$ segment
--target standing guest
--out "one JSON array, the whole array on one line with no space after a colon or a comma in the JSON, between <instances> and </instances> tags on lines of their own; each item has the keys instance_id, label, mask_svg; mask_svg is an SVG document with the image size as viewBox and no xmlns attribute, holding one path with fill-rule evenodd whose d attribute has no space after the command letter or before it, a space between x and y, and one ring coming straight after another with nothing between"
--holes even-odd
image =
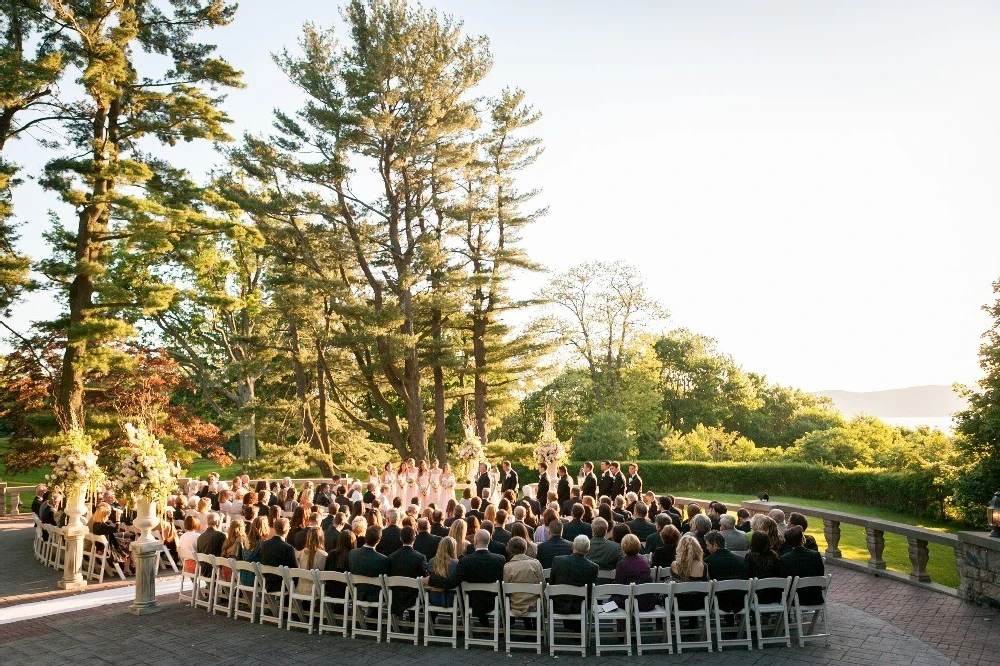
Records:
<instances>
[{"instance_id":1,"label":"standing guest","mask_svg":"<svg viewBox=\"0 0 1000 666\"><path fill-rule=\"evenodd\" d=\"M664 513L660 513L656 515L654 522L655 531L646 537L644 545L643 552L649 554L654 553L656 549L663 545L660 534L666 525L671 524L671 520L669 514ZM646 505L651 508L655 508L655 505Z\"/></svg>"},{"instance_id":2,"label":"standing guest","mask_svg":"<svg viewBox=\"0 0 1000 666\"><path fill-rule=\"evenodd\" d=\"M817 551L809 550L804 547L803 533L801 527L794 526L787 529L784 536L784 541L791 546L791 551L780 558L779 569L779 576L804 578L809 577L822 576L826 573L822 556ZM799 587L797 594L800 605L818 605L824 602L822 589L818 587Z\"/></svg>"},{"instance_id":3,"label":"standing guest","mask_svg":"<svg viewBox=\"0 0 1000 666\"><path fill-rule=\"evenodd\" d=\"M427 565L427 557L414 549L415 531L411 526L405 526L400 531L401 546L389 556L389 575L412 578L421 577L425 574ZM405 611L416 603L418 590L410 588L393 588L391 613L397 617L401 617Z\"/></svg>"},{"instance_id":4,"label":"standing guest","mask_svg":"<svg viewBox=\"0 0 1000 666\"><path fill-rule=\"evenodd\" d=\"M601 474L599 482L599 496L611 498L612 491L614 484L614 480L610 466L611 464L609 460L603 460L600 464Z\"/></svg>"},{"instance_id":5,"label":"standing guest","mask_svg":"<svg viewBox=\"0 0 1000 666\"><path fill-rule=\"evenodd\" d=\"M550 581L552 585L567 585L579 587L597 584L599 568L597 564L587 559L590 544L589 539L581 535L574 540L571 545L571 553L556 557L551 564ZM578 612L580 601L579 597L556 596L552 598L555 612L561 614L570 614ZM564 628L568 631L580 631L580 621L564 620Z\"/></svg>"},{"instance_id":6,"label":"standing guest","mask_svg":"<svg viewBox=\"0 0 1000 666\"><path fill-rule=\"evenodd\" d=\"M645 504L637 502L633 509L633 520L627 523L632 534L636 535L642 543L652 534L656 532L656 526L647 520L647 516L648 510Z\"/></svg>"},{"instance_id":7,"label":"standing guest","mask_svg":"<svg viewBox=\"0 0 1000 666\"><path fill-rule=\"evenodd\" d=\"M226 535L218 530L220 522L219 515L211 511L207 516L207 525L205 530L198 538L196 544L196 553L203 554L221 556L223 543L225 542ZM210 577L212 572L212 565L207 563L202 563L201 568L201 574L205 577Z\"/></svg>"},{"instance_id":8,"label":"standing guest","mask_svg":"<svg viewBox=\"0 0 1000 666\"><path fill-rule=\"evenodd\" d=\"M548 464L545 462L540 462L538 466L539 478L536 494L540 502L544 502L548 495L550 483L548 473Z\"/></svg>"},{"instance_id":9,"label":"standing guest","mask_svg":"<svg viewBox=\"0 0 1000 666\"><path fill-rule=\"evenodd\" d=\"M628 473L629 473L626 486L627 492L634 492L638 496L642 495L643 482L638 473L639 469L637 463L630 463L628 466Z\"/></svg>"},{"instance_id":10,"label":"standing guest","mask_svg":"<svg viewBox=\"0 0 1000 666\"><path fill-rule=\"evenodd\" d=\"M623 585L648 583L653 582L648 561L640 555L642 544L637 536L632 533L624 537L621 546L624 557L616 565L614 583ZM656 606L656 594L645 594L637 597L640 612L648 612ZM620 608L625 609L627 604L627 599L620 595L615 595L612 599Z\"/></svg>"},{"instance_id":11,"label":"standing guest","mask_svg":"<svg viewBox=\"0 0 1000 666\"><path fill-rule=\"evenodd\" d=\"M390 501L396 497L396 491L397 487L396 482L396 475L393 471L392 465L390 462L386 462L383 469L383 473L381 477L381 482L383 486L387 486L389 490L388 494Z\"/></svg>"},{"instance_id":12,"label":"standing guest","mask_svg":"<svg viewBox=\"0 0 1000 666\"><path fill-rule=\"evenodd\" d=\"M763 532L755 531L750 534L750 548L745 557L747 577L761 579L779 577L780 563L778 555L771 550L769 537ZM764 604L776 603L780 601L781 590L770 589L758 591L757 596L760 602Z\"/></svg>"},{"instance_id":13,"label":"standing guest","mask_svg":"<svg viewBox=\"0 0 1000 666\"><path fill-rule=\"evenodd\" d=\"M748 510L742 508L737 511L736 518L736 529L748 534L752 531L750 525L750 514Z\"/></svg>"},{"instance_id":14,"label":"standing guest","mask_svg":"<svg viewBox=\"0 0 1000 666\"><path fill-rule=\"evenodd\" d=\"M282 566L293 568L298 566L295 555L295 551L292 545L286 543L285 539L289 531L289 522L285 517L280 517L275 520L273 527L274 536L260 544L259 551L260 563L264 566L278 567ZM281 589L281 577L274 574L265 574L265 588L269 593Z\"/></svg>"},{"instance_id":15,"label":"standing guest","mask_svg":"<svg viewBox=\"0 0 1000 666\"><path fill-rule=\"evenodd\" d=\"M318 526L308 527L305 533L305 547L298 553L297 560L299 568L310 570L315 569L324 571L328 555L324 548L324 538L323 533ZM313 583L311 579L304 577L299 579L296 588L298 594L311 594L313 587Z\"/></svg>"},{"instance_id":16,"label":"standing guest","mask_svg":"<svg viewBox=\"0 0 1000 666\"><path fill-rule=\"evenodd\" d=\"M335 546L326 559L324 570L342 573L346 573L350 571L349 555L355 550L357 541L355 533L347 528L340 532ZM343 598L347 584L330 580L326 585L326 595L338 598Z\"/></svg>"},{"instance_id":17,"label":"standing guest","mask_svg":"<svg viewBox=\"0 0 1000 666\"><path fill-rule=\"evenodd\" d=\"M538 545L538 556L543 568L551 568L555 558L564 555L569 555L572 551L572 543L567 540L562 538L563 525L561 521L557 520L553 520L547 527L548 539ZM587 541L589 550L589 538Z\"/></svg>"},{"instance_id":18,"label":"standing guest","mask_svg":"<svg viewBox=\"0 0 1000 666\"><path fill-rule=\"evenodd\" d=\"M590 545L587 557L598 565L599 569L606 570L615 569L623 556L621 545L606 538L609 523L603 518L598 517L594 519L591 525L593 535L590 541Z\"/></svg>"},{"instance_id":19,"label":"standing guest","mask_svg":"<svg viewBox=\"0 0 1000 666\"><path fill-rule=\"evenodd\" d=\"M734 516L727 513L719 517L720 531L726 542L726 548L733 551L743 551L748 549L748 538L745 533L736 529Z\"/></svg>"},{"instance_id":20,"label":"standing guest","mask_svg":"<svg viewBox=\"0 0 1000 666\"><path fill-rule=\"evenodd\" d=\"M183 564L185 571L189 573L195 573L195 555L197 551L197 544L200 533L200 519L195 515L187 515L184 520L184 526L185 532L181 535L177 541L178 553Z\"/></svg>"},{"instance_id":21,"label":"standing guest","mask_svg":"<svg viewBox=\"0 0 1000 666\"><path fill-rule=\"evenodd\" d=\"M539 584L543 582L543 574L540 562L532 558L527 554L528 542L520 536L514 536L506 546L511 559L503 567L503 582L514 584ZM523 617L525 629L530 631L536 628L535 619L523 616L536 610L537 606L538 595L529 593L514 593L509 596L507 607L509 615L513 617Z\"/></svg>"},{"instance_id":22,"label":"standing guest","mask_svg":"<svg viewBox=\"0 0 1000 666\"><path fill-rule=\"evenodd\" d=\"M588 537L588 539L592 537L592 526L582 521L585 513L585 508L583 504L577 504L572 506L571 513L573 518L563 528L563 538L571 542L576 536L583 535Z\"/></svg>"},{"instance_id":23,"label":"standing guest","mask_svg":"<svg viewBox=\"0 0 1000 666\"><path fill-rule=\"evenodd\" d=\"M598 481L594 471L593 463L588 461L584 463L584 477L581 486L581 494L585 497L597 498L598 488Z\"/></svg>"},{"instance_id":24,"label":"standing guest","mask_svg":"<svg viewBox=\"0 0 1000 666\"><path fill-rule=\"evenodd\" d=\"M421 518L416 521L416 533L413 545L413 548L424 556L428 561L434 557L437 551L439 543L442 537L436 536L431 533L431 526L429 521L425 518Z\"/></svg>"},{"instance_id":25,"label":"standing guest","mask_svg":"<svg viewBox=\"0 0 1000 666\"><path fill-rule=\"evenodd\" d=\"M378 577L389 573L389 558L375 550L381 538L382 528L375 526L369 526L365 533L364 545L351 551L349 558L349 570L352 575L368 577ZM356 586L360 601L378 601L380 587L373 585L365 584Z\"/></svg>"},{"instance_id":26,"label":"standing guest","mask_svg":"<svg viewBox=\"0 0 1000 666\"><path fill-rule=\"evenodd\" d=\"M651 563L653 566L664 567L669 567L673 562L676 556L676 549L681 536L680 531L672 523L664 526L660 533L660 538L663 546L659 547L654 551Z\"/></svg>"},{"instance_id":27,"label":"standing guest","mask_svg":"<svg viewBox=\"0 0 1000 666\"><path fill-rule=\"evenodd\" d=\"M716 530L712 530L706 534L705 538L708 554L704 561L709 577L717 581L732 580L747 580L746 564L745 559L734 555L726 546L726 540L722 533ZM733 590L718 593L719 606L722 611L728 613L736 613L743 609L745 596L743 592Z\"/></svg>"},{"instance_id":28,"label":"standing guest","mask_svg":"<svg viewBox=\"0 0 1000 666\"><path fill-rule=\"evenodd\" d=\"M626 490L626 481L624 475L620 469L620 465L617 461L613 461L610 468L612 473L613 481L611 496L614 499L625 494Z\"/></svg>"},{"instance_id":29,"label":"standing guest","mask_svg":"<svg viewBox=\"0 0 1000 666\"><path fill-rule=\"evenodd\" d=\"M560 465L557 470L558 481L557 482L557 500L561 509L570 499L570 481L568 477L567 469L565 465Z\"/></svg>"}]
</instances>

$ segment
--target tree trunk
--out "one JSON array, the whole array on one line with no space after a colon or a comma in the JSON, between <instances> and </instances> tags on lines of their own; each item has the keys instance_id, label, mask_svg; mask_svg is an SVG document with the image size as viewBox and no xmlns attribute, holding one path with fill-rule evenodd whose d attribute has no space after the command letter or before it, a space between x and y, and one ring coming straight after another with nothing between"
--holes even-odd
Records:
<instances>
[{"instance_id":1,"label":"tree trunk","mask_svg":"<svg viewBox=\"0 0 1000 666\"><path fill-rule=\"evenodd\" d=\"M420 386L420 369L418 351L416 343L410 343L405 351L403 384L405 392L405 403L407 419L407 431L410 456L418 460L426 460L427 456L425 422ZM400 302L403 315L402 333L407 336L413 336L412 298L409 290L403 290L400 296Z\"/></svg>"},{"instance_id":2,"label":"tree trunk","mask_svg":"<svg viewBox=\"0 0 1000 666\"><path fill-rule=\"evenodd\" d=\"M474 379L474 421L476 434L485 447L488 442L487 405L487 396L488 384L486 378L486 347L485 338L487 325L485 316L479 315L473 317L472 333L473 337Z\"/></svg>"},{"instance_id":3,"label":"tree trunk","mask_svg":"<svg viewBox=\"0 0 1000 666\"><path fill-rule=\"evenodd\" d=\"M445 390L444 371L441 358L442 352L441 346L442 338L442 314L440 309L435 308L432 312L432 319L431 323L435 354L433 368L434 396L434 431L433 436L435 456L440 463L447 459Z\"/></svg>"},{"instance_id":4,"label":"tree trunk","mask_svg":"<svg viewBox=\"0 0 1000 666\"><path fill-rule=\"evenodd\" d=\"M247 425L239 432L240 448L240 459L251 460L257 458L257 448L255 427L256 423L255 406L255 389L254 382L248 378L239 383L238 396L240 400L239 408L247 420Z\"/></svg>"},{"instance_id":5,"label":"tree trunk","mask_svg":"<svg viewBox=\"0 0 1000 666\"><path fill-rule=\"evenodd\" d=\"M308 443L311 448L318 450L329 457L329 451L323 449L322 443L316 430L308 396L309 392L309 386L304 364L301 357L301 350L297 330L297 326L289 321L289 327L291 354L296 384L296 397L299 403L299 407L302 439Z\"/></svg>"},{"instance_id":6,"label":"tree trunk","mask_svg":"<svg viewBox=\"0 0 1000 666\"><path fill-rule=\"evenodd\" d=\"M322 344L322 340L317 339L316 344L317 360L316 358L317 374L317 387L319 403L319 430L318 437L320 442L320 446L323 451L330 452L326 407L327 400L325 382L325 361Z\"/></svg>"}]
</instances>

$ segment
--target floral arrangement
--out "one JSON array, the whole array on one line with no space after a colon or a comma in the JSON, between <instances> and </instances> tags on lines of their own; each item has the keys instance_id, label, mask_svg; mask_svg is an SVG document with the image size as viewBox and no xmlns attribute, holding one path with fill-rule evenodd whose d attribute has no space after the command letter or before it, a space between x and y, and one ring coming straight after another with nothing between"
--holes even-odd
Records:
<instances>
[{"instance_id":1,"label":"floral arrangement","mask_svg":"<svg viewBox=\"0 0 1000 666\"><path fill-rule=\"evenodd\" d=\"M485 459L485 449L476 433L472 422L467 422L464 427L465 437L463 442L457 453L457 459L468 462L478 462Z\"/></svg>"},{"instance_id":2,"label":"floral arrangement","mask_svg":"<svg viewBox=\"0 0 1000 666\"><path fill-rule=\"evenodd\" d=\"M127 422L123 427L128 441L126 453L119 464L117 485L124 497L129 500L143 499L159 502L162 507L166 502L167 498L176 484L173 467L169 464L163 445L141 424L137 427Z\"/></svg>"},{"instance_id":3,"label":"floral arrangement","mask_svg":"<svg viewBox=\"0 0 1000 666\"><path fill-rule=\"evenodd\" d=\"M82 488L95 492L106 478L103 470L98 464L97 454L93 445L93 440L81 429L75 428L46 439L47 444L58 446L56 456L51 466L52 472L45 477L50 487L69 494Z\"/></svg>"},{"instance_id":4,"label":"floral arrangement","mask_svg":"<svg viewBox=\"0 0 1000 666\"><path fill-rule=\"evenodd\" d=\"M552 414L551 409L547 409L543 422L543 426L534 452L534 456L537 461L546 463L551 466L555 463L562 462L567 457L567 452L564 445L557 437L554 426L554 418Z\"/></svg>"}]
</instances>

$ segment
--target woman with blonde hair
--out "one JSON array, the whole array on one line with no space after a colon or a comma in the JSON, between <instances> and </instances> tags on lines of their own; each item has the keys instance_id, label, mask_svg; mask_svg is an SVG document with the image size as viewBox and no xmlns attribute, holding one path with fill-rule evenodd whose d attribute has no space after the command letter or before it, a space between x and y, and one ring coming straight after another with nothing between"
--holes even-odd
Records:
<instances>
[{"instance_id":1,"label":"woman with blonde hair","mask_svg":"<svg viewBox=\"0 0 1000 666\"><path fill-rule=\"evenodd\" d=\"M697 539L693 535L687 534L682 536L678 544L674 561L670 566L671 576L676 582L708 581L707 569L703 561L703 551ZM682 593L676 596L679 610L695 610L703 608L705 593Z\"/></svg>"},{"instance_id":2,"label":"woman with blonde hair","mask_svg":"<svg viewBox=\"0 0 1000 666\"><path fill-rule=\"evenodd\" d=\"M310 570L315 569L324 570L326 565L327 553L324 549L324 533L317 527L307 527L305 546L297 555L297 562L300 568ZM313 586L312 579L300 578L295 589L298 594L311 594Z\"/></svg>"},{"instance_id":3,"label":"woman with blonde hair","mask_svg":"<svg viewBox=\"0 0 1000 666\"><path fill-rule=\"evenodd\" d=\"M424 582L431 588L430 597L431 604L442 606L450 606L454 597L454 592L446 592L442 589L445 585L445 581L454 576L458 566L457 551L459 542L452 536L441 538L435 555L428 564L429 577ZM460 524L464 526L465 522L457 521L451 529L455 530L454 526Z\"/></svg>"},{"instance_id":4,"label":"woman with blonde hair","mask_svg":"<svg viewBox=\"0 0 1000 666\"><path fill-rule=\"evenodd\" d=\"M159 525L160 539L174 561L178 561L177 541L176 543L177 535L176 530L168 514L162 518Z\"/></svg>"},{"instance_id":5,"label":"woman with blonde hair","mask_svg":"<svg viewBox=\"0 0 1000 666\"><path fill-rule=\"evenodd\" d=\"M245 524L243 520L231 520L226 538L221 549L221 555L225 558L231 558L242 560L244 551L248 548L248 542Z\"/></svg>"},{"instance_id":6,"label":"woman with blonde hair","mask_svg":"<svg viewBox=\"0 0 1000 666\"><path fill-rule=\"evenodd\" d=\"M108 557L117 563L122 564L126 575L131 575L131 556L128 550L118 539L116 535L118 528L111 520L111 506L102 501L95 510L91 518L89 527L92 534L105 537L108 544ZM103 552L105 546L98 544L99 551Z\"/></svg>"},{"instance_id":7,"label":"woman with blonde hair","mask_svg":"<svg viewBox=\"0 0 1000 666\"><path fill-rule=\"evenodd\" d=\"M258 516L253 521L249 532L247 535L247 551L252 552L256 550L260 543L264 542L269 538L270 530L270 522L267 516Z\"/></svg>"},{"instance_id":8,"label":"woman with blonde hair","mask_svg":"<svg viewBox=\"0 0 1000 666\"><path fill-rule=\"evenodd\" d=\"M770 549L777 554L780 554L784 544L784 541L779 531L776 521L768 516L762 516L759 530L768 536Z\"/></svg>"},{"instance_id":9,"label":"woman with blonde hair","mask_svg":"<svg viewBox=\"0 0 1000 666\"><path fill-rule=\"evenodd\" d=\"M483 521L489 521L494 524L496 524L496 517L497 509L496 505L489 504L483 514Z\"/></svg>"},{"instance_id":10,"label":"woman with blonde hair","mask_svg":"<svg viewBox=\"0 0 1000 666\"><path fill-rule=\"evenodd\" d=\"M459 555L465 555L469 550L466 545L466 538L468 530L468 523L464 520L456 520L450 527L448 536L452 538L456 541L456 546Z\"/></svg>"}]
</instances>

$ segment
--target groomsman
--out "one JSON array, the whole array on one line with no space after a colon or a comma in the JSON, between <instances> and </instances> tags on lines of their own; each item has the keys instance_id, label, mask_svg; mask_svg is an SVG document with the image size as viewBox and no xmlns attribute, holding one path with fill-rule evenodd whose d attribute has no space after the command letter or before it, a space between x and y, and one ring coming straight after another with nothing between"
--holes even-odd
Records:
<instances>
[{"instance_id":1,"label":"groomsman","mask_svg":"<svg viewBox=\"0 0 1000 666\"><path fill-rule=\"evenodd\" d=\"M570 499L570 486L571 488L566 466L564 465L559 465L557 472L558 477L557 490L557 498L560 507Z\"/></svg>"},{"instance_id":2,"label":"groomsman","mask_svg":"<svg viewBox=\"0 0 1000 666\"><path fill-rule=\"evenodd\" d=\"M624 475L621 471L619 463L615 461L611 463L610 470L612 474L613 482L610 495L612 499L625 494L626 483Z\"/></svg>"},{"instance_id":3,"label":"groomsman","mask_svg":"<svg viewBox=\"0 0 1000 666\"><path fill-rule=\"evenodd\" d=\"M628 492L634 492L638 496L642 497L642 491L643 483L641 478L638 474L638 465L635 463L630 463L628 467L629 475L627 483L627 488Z\"/></svg>"},{"instance_id":4,"label":"groomsman","mask_svg":"<svg viewBox=\"0 0 1000 666\"><path fill-rule=\"evenodd\" d=\"M548 464L544 462L540 462L538 466L539 476L539 480L537 486L537 492L536 496L539 503L543 506L547 503L547 498L549 490L550 481L547 472L548 468Z\"/></svg>"},{"instance_id":5,"label":"groomsman","mask_svg":"<svg viewBox=\"0 0 1000 666\"><path fill-rule=\"evenodd\" d=\"M484 497L484 491L488 491L490 484L490 479L487 470L487 464L480 462L478 468L478 473L475 480L475 484L477 489L477 497L482 498Z\"/></svg>"},{"instance_id":6,"label":"groomsman","mask_svg":"<svg viewBox=\"0 0 1000 666\"><path fill-rule=\"evenodd\" d=\"M590 496L597 500L598 482L593 470L593 463L588 461L584 463L584 477L581 486L582 496Z\"/></svg>"},{"instance_id":7,"label":"groomsman","mask_svg":"<svg viewBox=\"0 0 1000 666\"><path fill-rule=\"evenodd\" d=\"M610 467L611 463L607 460L603 460L600 464L602 473L599 483L599 492L600 496L606 496L611 497L614 482Z\"/></svg>"},{"instance_id":8,"label":"groomsman","mask_svg":"<svg viewBox=\"0 0 1000 666\"><path fill-rule=\"evenodd\" d=\"M512 470L510 461L502 461L502 468L504 475L502 483L502 491L504 492L510 490L517 494L519 487L519 481L517 471Z\"/></svg>"}]
</instances>

